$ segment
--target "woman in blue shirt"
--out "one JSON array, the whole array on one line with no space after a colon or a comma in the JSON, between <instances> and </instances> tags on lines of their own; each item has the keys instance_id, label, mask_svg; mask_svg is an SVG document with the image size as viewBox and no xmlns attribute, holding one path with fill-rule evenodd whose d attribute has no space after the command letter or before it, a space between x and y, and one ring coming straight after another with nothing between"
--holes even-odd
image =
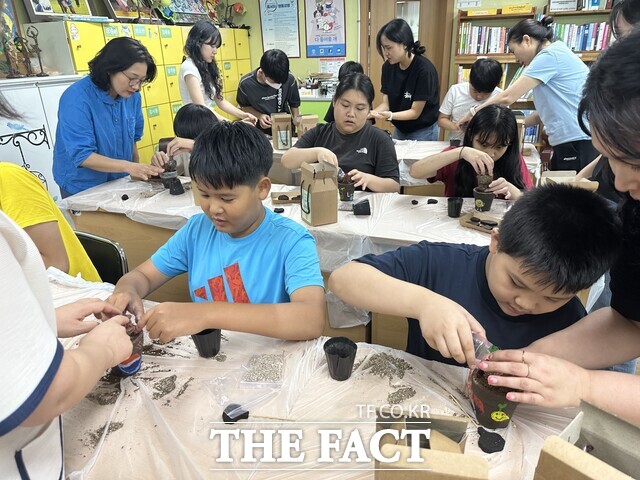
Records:
<instances>
[{"instance_id":1,"label":"woman in blue shirt","mask_svg":"<svg viewBox=\"0 0 640 480\"><path fill-rule=\"evenodd\" d=\"M139 163L139 157L135 143L141 138L144 128L139 89L144 84L154 80L156 73L156 66L153 59L145 47L137 40L126 37L112 39L89 63L90 75L73 84L62 95L59 104L58 121L53 161L53 174L64 198L95 186L128 175L145 180L163 171L160 167Z\"/></svg>"},{"instance_id":2,"label":"woman in blue shirt","mask_svg":"<svg viewBox=\"0 0 640 480\"><path fill-rule=\"evenodd\" d=\"M547 16L538 21L531 19L522 20L511 29L507 39L509 47L519 62L527 67L523 74L510 87L487 101L481 106L471 108L471 112L458 122L458 126L467 123L475 112L491 104L511 105L529 91L533 89L536 112L528 116L526 120L527 126L543 123L553 150L551 170L572 170L579 171L597 157L599 154L592 144L589 136L583 132L578 123L578 106L589 69L562 41L554 41L553 29L549 26L553 23L553 17Z\"/></svg>"}]
</instances>

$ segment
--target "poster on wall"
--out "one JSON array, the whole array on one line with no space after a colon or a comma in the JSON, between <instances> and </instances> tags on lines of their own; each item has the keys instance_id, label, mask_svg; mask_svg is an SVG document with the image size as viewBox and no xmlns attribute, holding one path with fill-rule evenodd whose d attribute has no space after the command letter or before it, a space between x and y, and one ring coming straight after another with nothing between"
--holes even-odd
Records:
<instances>
[{"instance_id":1,"label":"poster on wall","mask_svg":"<svg viewBox=\"0 0 640 480\"><path fill-rule=\"evenodd\" d=\"M262 31L263 47L264 51L275 48L283 51L287 54L289 58L300 58L300 50L298 16L298 0L260 0L260 14Z\"/></svg>"},{"instance_id":2,"label":"poster on wall","mask_svg":"<svg viewBox=\"0 0 640 480\"><path fill-rule=\"evenodd\" d=\"M305 0L306 38L306 51L307 57L344 57L346 54L346 43L345 20L344 0Z\"/></svg>"},{"instance_id":3,"label":"poster on wall","mask_svg":"<svg viewBox=\"0 0 640 480\"><path fill-rule=\"evenodd\" d=\"M23 0L26 9L30 19L33 22L45 21L54 19L58 20L68 15L81 16L93 16L90 4L85 0Z\"/></svg>"}]
</instances>

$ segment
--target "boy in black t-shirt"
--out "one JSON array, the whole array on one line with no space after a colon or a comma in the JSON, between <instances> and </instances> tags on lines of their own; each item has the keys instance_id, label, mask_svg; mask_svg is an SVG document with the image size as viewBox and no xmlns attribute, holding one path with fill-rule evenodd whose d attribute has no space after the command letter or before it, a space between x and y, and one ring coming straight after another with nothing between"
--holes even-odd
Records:
<instances>
[{"instance_id":1,"label":"boy in black t-shirt","mask_svg":"<svg viewBox=\"0 0 640 480\"><path fill-rule=\"evenodd\" d=\"M358 307L380 313L409 317L407 351L425 358L455 364L451 358L461 363L475 364L471 331L478 332L500 348L523 348L538 339L570 326L586 314L575 294L591 286L609 267L618 252L620 227L614 212L601 197L583 189L558 184L538 188L525 193L504 216L499 229L493 230L489 247L424 242L380 255L367 255L332 272L328 287L342 299Z\"/></svg>"},{"instance_id":2,"label":"boy in black t-shirt","mask_svg":"<svg viewBox=\"0 0 640 480\"><path fill-rule=\"evenodd\" d=\"M254 115L258 120L256 126L267 134L271 134L271 114L284 112L292 114L294 125L298 125L300 118L299 110L300 102L299 92L296 80L289 70L289 61L287 56L282 50L272 49L267 51L262 55L259 68L243 76L239 83L236 98L238 105L241 109Z\"/></svg>"}]
</instances>

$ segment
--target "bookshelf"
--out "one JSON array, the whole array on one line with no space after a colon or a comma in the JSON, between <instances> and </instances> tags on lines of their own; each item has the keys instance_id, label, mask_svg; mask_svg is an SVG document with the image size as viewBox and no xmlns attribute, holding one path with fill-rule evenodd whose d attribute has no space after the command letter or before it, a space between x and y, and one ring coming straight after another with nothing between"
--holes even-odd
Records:
<instances>
[{"instance_id":1,"label":"bookshelf","mask_svg":"<svg viewBox=\"0 0 640 480\"><path fill-rule=\"evenodd\" d=\"M478 58L493 58L503 66L504 76L499 86L505 90L516 78L521 68L514 55L509 52L506 38L511 27L520 21L529 18L538 20L544 15L552 15L554 19L554 33L558 39L565 42L583 62L590 63L596 60L602 50L607 47L611 39L611 32L607 22L611 10L604 8L596 10L585 10L549 12L549 1L546 5L532 6L531 12L515 14L503 13L501 8L493 9L492 14L483 14L477 15L468 10L458 10L455 33L457 33L454 50L452 83L467 81L470 67ZM524 98L513 104L511 109L528 111L535 110L531 93ZM606 0L600 0L603 6L607 4ZM540 145L534 140L536 146Z\"/></svg>"}]
</instances>

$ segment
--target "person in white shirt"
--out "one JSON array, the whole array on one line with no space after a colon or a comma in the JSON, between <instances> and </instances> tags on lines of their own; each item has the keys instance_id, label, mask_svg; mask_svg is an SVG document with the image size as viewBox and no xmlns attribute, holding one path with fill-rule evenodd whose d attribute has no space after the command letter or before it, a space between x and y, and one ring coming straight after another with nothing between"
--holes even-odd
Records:
<instances>
[{"instance_id":1,"label":"person in white shirt","mask_svg":"<svg viewBox=\"0 0 640 480\"><path fill-rule=\"evenodd\" d=\"M450 131L449 140L463 141L465 129L455 123L460 120L468 113L471 107L480 105L490 98L503 91L498 86L503 75L502 67L496 60L484 58L476 60L471 68L468 82L461 82L450 87L439 109L438 125L443 129Z\"/></svg>"},{"instance_id":2,"label":"person in white shirt","mask_svg":"<svg viewBox=\"0 0 640 480\"><path fill-rule=\"evenodd\" d=\"M178 82L181 99L184 105L191 103L212 107L213 102L223 111L255 126L256 117L250 113L242 111L223 97L220 71L215 61L215 56L221 45L222 40L220 32L211 20L200 20L194 24L189 33L184 47L185 59L181 65ZM214 111L219 121L225 121L226 119Z\"/></svg>"}]
</instances>

